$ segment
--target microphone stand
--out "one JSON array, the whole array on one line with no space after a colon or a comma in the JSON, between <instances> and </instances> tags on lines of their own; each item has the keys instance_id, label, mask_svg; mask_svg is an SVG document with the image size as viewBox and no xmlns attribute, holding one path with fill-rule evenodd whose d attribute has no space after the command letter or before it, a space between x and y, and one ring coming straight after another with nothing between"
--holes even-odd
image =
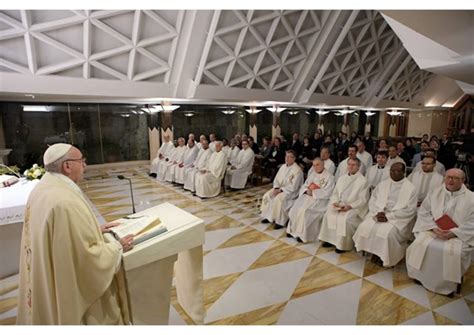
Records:
<instances>
[{"instance_id":1,"label":"microphone stand","mask_svg":"<svg viewBox=\"0 0 474 335\"><path fill-rule=\"evenodd\" d=\"M131 197L132 203L132 209L134 215L136 212L135 207L133 194L132 183L130 178L127 178L122 175L118 175L117 178L121 180L128 180L130 188Z\"/></svg>"}]
</instances>

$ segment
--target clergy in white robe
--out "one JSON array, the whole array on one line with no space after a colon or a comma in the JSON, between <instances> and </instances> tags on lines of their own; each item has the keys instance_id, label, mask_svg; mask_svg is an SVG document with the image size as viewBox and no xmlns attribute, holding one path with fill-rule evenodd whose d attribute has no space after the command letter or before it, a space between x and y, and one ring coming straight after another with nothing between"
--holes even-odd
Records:
<instances>
[{"instance_id":1,"label":"clergy in white robe","mask_svg":"<svg viewBox=\"0 0 474 335\"><path fill-rule=\"evenodd\" d=\"M159 181L165 181L165 176L167 171L169 167L172 163L177 155L179 154L178 147L174 147L169 151L169 155L164 159L159 161L158 165L158 169L156 179Z\"/></svg>"},{"instance_id":2,"label":"clergy in white robe","mask_svg":"<svg viewBox=\"0 0 474 335\"><path fill-rule=\"evenodd\" d=\"M199 150L195 144L194 140L190 139L189 138L187 147L186 147L182 162L176 167L175 166L173 181L179 184L184 184L184 178L185 172L195 161L197 157Z\"/></svg>"},{"instance_id":3,"label":"clergy in white robe","mask_svg":"<svg viewBox=\"0 0 474 335\"><path fill-rule=\"evenodd\" d=\"M208 164L196 174L195 179L195 185L196 195L202 198L209 198L217 196L220 192L221 188L221 183L225 173L227 166L227 158L225 154L222 150L222 142L216 140L215 147L215 152L213 152L208 161Z\"/></svg>"},{"instance_id":4,"label":"clergy in white robe","mask_svg":"<svg viewBox=\"0 0 474 335\"><path fill-rule=\"evenodd\" d=\"M336 167L334 163L330 158L330 153L328 148L323 146L321 149L320 153L320 157L321 157L324 163L324 167L326 171L330 173L333 176L336 170Z\"/></svg>"},{"instance_id":5,"label":"clergy in white robe","mask_svg":"<svg viewBox=\"0 0 474 335\"><path fill-rule=\"evenodd\" d=\"M313 160L312 174L311 172L299 192L299 196L291 208L289 214L289 222L286 233L304 243L315 241L318 237L320 230L321 222L328 205L330 197L335 186L333 175L325 169L323 160L320 157Z\"/></svg>"},{"instance_id":6,"label":"clergy in white robe","mask_svg":"<svg viewBox=\"0 0 474 335\"><path fill-rule=\"evenodd\" d=\"M397 150L395 146L389 146L388 153L388 159L386 164L389 169L393 164L398 162L401 163L405 164L404 160L399 156L398 155Z\"/></svg>"},{"instance_id":7,"label":"clergy in white robe","mask_svg":"<svg viewBox=\"0 0 474 335\"><path fill-rule=\"evenodd\" d=\"M230 187L234 189L241 189L245 188L246 182L248 177L252 172L255 156L254 151L250 148L249 143L246 139L245 141L242 141L242 148L233 164L229 167L227 169L225 177L225 185Z\"/></svg>"},{"instance_id":8,"label":"clergy in white robe","mask_svg":"<svg viewBox=\"0 0 474 335\"><path fill-rule=\"evenodd\" d=\"M348 149L348 157L344 160L340 162L336 171L335 177L336 183L340 177L347 174L348 172L348 160L351 159L357 158L356 153L357 155L357 146L353 145L350 145ZM363 176L366 172L365 167L362 163L358 170Z\"/></svg>"},{"instance_id":9,"label":"clergy in white robe","mask_svg":"<svg viewBox=\"0 0 474 335\"><path fill-rule=\"evenodd\" d=\"M157 174L159 169L159 163L164 160L169 156L171 151L174 147L173 143L170 140L169 134L164 136L164 141L158 151L157 156L152 162L151 164L150 173L151 176L156 177Z\"/></svg>"},{"instance_id":10,"label":"clergy in white robe","mask_svg":"<svg viewBox=\"0 0 474 335\"><path fill-rule=\"evenodd\" d=\"M184 189L195 193L195 176L200 170L204 169L212 153L209 149L208 142L207 140L202 140L202 148L199 152L195 161L189 168L185 169L184 178Z\"/></svg>"},{"instance_id":11,"label":"clergy in white robe","mask_svg":"<svg viewBox=\"0 0 474 335\"><path fill-rule=\"evenodd\" d=\"M386 179L390 178L390 169L387 165L387 153L384 151L379 151L376 156L376 164L370 167L367 172L366 176L369 186L370 192L382 181Z\"/></svg>"},{"instance_id":12,"label":"clergy in white robe","mask_svg":"<svg viewBox=\"0 0 474 335\"><path fill-rule=\"evenodd\" d=\"M368 188L367 179L358 171L362 164L358 158L351 158L348 162L348 172L339 179L330 198L328 207L323 219L319 236L319 240L325 242L322 246L327 247L333 244L336 248L336 252L340 252L352 250L354 245L352 237L362 219L367 211Z\"/></svg>"},{"instance_id":13,"label":"clergy in white robe","mask_svg":"<svg viewBox=\"0 0 474 335\"><path fill-rule=\"evenodd\" d=\"M434 171L444 176L446 171L445 168L445 167L441 162L437 161L436 162L434 167ZM428 149L424 151L423 156L424 157L432 157L436 158L435 151L432 149ZM421 171L422 169L422 161L421 161L416 164L414 170L413 168L413 172Z\"/></svg>"},{"instance_id":14,"label":"clergy in white robe","mask_svg":"<svg viewBox=\"0 0 474 335\"><path fill-rule=\"evenodd\" d=\"M292 150L287 150L285 157L285 164L281 166L274 180L272 189L265 193L262 199L261 209L262 223L275 223L275 229L279 229L285 227L289 218L287 214L298 196L299 190L303 183L304 175L299 165L295 163L297 156L296 152Z\"/></svg>"},{"instance_id":15,"label":"clergy in white robe","mask_svg":"<svg viewBox=\"0 0 474 335\"><path fill-rule=\"evenodd\" d=\"M415 219L416 213L416 209L417 191L412 183L404 177L405 171L405 165L401 163L394 163L390 169L390 178L383 181L375 188L369 201L369 211L364 220L359 226L353 237L357 251L365 251L373 254L373 259L376 263L381 264L385 267L394 266L404 258Z\"/></svg>"},{"instance_id":16,"label":"clergy in white robe","mask_svg":"<svg viewBox=\"0 0 474 335\"><path fill-rule=\"evenodd\" d=\"M361 161L363 166L364 166L364 171L367 171L371 166L372 168L373 162L372 155L366 151L365 150L365 144L364 142L359 140L356 145L358 150L356 156Z\"/></svg>"},{"instance_id":17,"label":"clergy in white robe","mask_svg":"<svg viewBox=\"0 0 474 335\"><path fill-rule=\"evenodd\" d=\"M226 156L227 162L229 161L228 158L229 157L231 148L230 147L227 139L223 138L222 141L222 150Z\"/></svg>"},{"instance_id":18,"label":"clergy in white robe","mask_svg":"<svg viewBox=\"0 0 474 335\"><path fill-rule=\"evenodd\" d=\"M228 163L235 166L237 164L237 160L240 152L241 151L237 144L237 140L233 139L231 141L230 149L227 155L228 159Z\"/></svg>"},{"instance_id":19,"label":"clergy in white robe","mask_svg":"<svg viewBox=\"0 0 474 335\"><path fill-rule=\"evenodd\" d=\"M131 248L134 238L130 235L120 241L106 242L102 234L110 228L110 224L100 227L95 215L86 197L77 185L82 178L86 164L80 151L69 144L60 143L53 145L46 150L43 158L47 172L31 193L26 206L21 244L17 324L26 325L44 325L115 324L127 324L131 321L128 307L127 292L123 270L121 266L122 252Z\"/></svg>"},{"instance_id":20,"label":"clergy in white robe","mask_svg":"<svg viewBox=\"0 0 474 335\"><path fill-rule=\"evenodd\" d=\"M207 140L206 136L203 134L201 134L199 138L199 142L197 143L196 144L196 145L199 151L200 150L202 149L202 142L205 140Z\"/></svg>"},{"instance_id":21,"label":"clergy in white robe","mask_svg":"<svg viewBox=\"0 0 474 335\"><path fill-rule=\"evenodd\" d=\"M438 187L444 183L444 177L440 174L433 170L437 160L433 157L427 156L429 157L424 157L421 163L423 168L421 170L412 172L408 177L408 178L414 185L418 192L418 199L417 206L419 207L427 195L431 192Z\"/></svg>"},{"instance_id":22,"label":"clergy in white robe","mask_svg":"<svg viewBox=\"0 0 474 335\"><path fill-rule=\"evenodd\" d=\"M471 255L474 248L474 193L468 190L464 184L465 175L463 171L458 169L451 169L446 172L445 183L427 195L420 208L414 230L416 238L407 250L406 258L408 276L419 281L427 289L434 292L447 295L454 293L463 276L471 265ZM437 226L436 221L444 216L445 214L458 226L451 229L442 229Z\"/></svg>"},{"instance_id":23,"label":"clergy in white robe","mask_svg":"<svg viewBox=\"0 0 474 335\"><path fill-rule=\"evenodd\" d=\"M164 176L164 180L168 181L169 182L175 182L175 172L179 165L183 162L184 154L187 148L186 143L184 137L180 137L179 139L178 137L178 146L179 147L175 148L175 152L171 160L169 161L167 166L165 170L163 170ZM160 170L160 174L162 173Z\"/></svg>"},{"instance_id":24,"label":"clergy in white robe","mask_svg":"<svg viewBox=\"0 0 474 335\"><path fill-rule=\"evenodd\" d=\"M209 134L209 150L210 148L211 152L215 152L216 150L215 151L215 146L217 142L216 141L216 135L214 133L210 133L212 134Z\"/></svg>"}]
</instances>

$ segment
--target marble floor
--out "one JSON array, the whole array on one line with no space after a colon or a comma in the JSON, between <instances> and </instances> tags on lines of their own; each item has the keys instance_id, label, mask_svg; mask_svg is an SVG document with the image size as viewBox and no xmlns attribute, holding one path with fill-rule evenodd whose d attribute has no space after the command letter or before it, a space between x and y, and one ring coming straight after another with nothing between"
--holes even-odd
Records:
<instances>
[{"instance_id":1,"label":"marble floor","mask_svg":"<svg viewBox=\"0 0 474 335\"><path fill-rule=\"evenodd\" d=\"M147 165L124 169L90 170L80 186L95 206L100 222L110 221L131 213L128 182L116 179L116 175L123 174L133 179L137 211L165 202L169 202L203 219L206 225L206 238L204 248L204 302L207 313L205 323L211 325L394 325L474 325L474 265L466 273L461 294L450 298L429 292L407 277L404 262L389 270L376 265L362 255L354 252L339 254L335 253L334 248L324 248L318 243L303 244L286 237L284 230L274 230L271 226L260 223L258 208L263 194L269 189L270 185L222 194L214 199L202 200L176 186L158 182L147 175ZM15 323L18 282L17 275L0 281L0 324L11 324ZM173 287L171 294L170 325L185 325L193 323L180 306Z\"/></svg>"}]
</instances>

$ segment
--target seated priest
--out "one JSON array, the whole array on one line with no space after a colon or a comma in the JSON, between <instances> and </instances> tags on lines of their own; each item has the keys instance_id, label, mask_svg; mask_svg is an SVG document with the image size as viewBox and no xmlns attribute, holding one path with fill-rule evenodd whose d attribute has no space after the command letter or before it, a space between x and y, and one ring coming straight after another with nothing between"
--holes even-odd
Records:
<instances>
[{"instance_id":1,"label":"seated priest","mask_svg":"<svg viewBox=\"0 0 474 335\"><path fill-rule=\"evenodd\" d=\"M195 191L195 176L200 170L204 169L212 153L209 147L209 142L203 139L201 143L202 147L199 152L195 161L189 168L185 169L184 178L184 189L190 191L194 193Z\"/></svg>"},{"instance_id":2,"label":"seated priest","mask_svg":"<svg viewBox=\"0 0 474 335\"><path fill-rule=\"evenodd\" d=\"M390 178L390 168L386 165L388 156L386 151L379 151L376 156L376 164L370 167L367 172L366 176L369 186L370 192L383 180Z\"/></svg>"},{"instance_id":3,"label":"seated priest","mask_svg":"<svg viewBox=\"0 0 474 335\"><path fill-rule=\"evenodd\" d=\"M323 219L319 239L324 242L322 247L329 247L333 244L336 248L336 252L339 253L352 250L354 246L352 237L367 211L368 187L366 178L361 174L359 170L362 164L358 158L349 158L347 165L347 173L341 176L337 182L330 198L328 207Z\"/></svg>"},{"instance_id":4,"label":"seated priest","mask_svg":"<svg viewBox=\"0 0 474 335\"><path fill-rule=\"evenodd\" d=\"M278 171L273 182L273 188L263 195L261 207L261 215L263 218L262 223L275 223L275 229L279 229L286 226L288 219L288 213L298 195L299 190L303 182L304 175L302 170L296 162L297 154L292 150L287 150L285 157L285 164L282 165Z\"/></svg>"},{"instance_id":5,"label":"seated priest","mask_svg":"<svg viewBox=\"0 0 474 335\"><path fill-rule=\"evenodd\" d=\"M439 161L437 159L434 167L434 171L444 176L446 171L445 166ZM430 148L427 148L423 153L423 157L432 157L436 158L436 154L434 149ZM413 168L413 172L419 171L422 170L422 164L421 166L422 161L421 161L416 164L414 170Z\"/></svg>"},{"instance_id":6,"label":"seated priest","mask_svg":"<svg viewBox=\"0 0 474 335\"><path fill-rule=\"evenodd\" d=\"M178 137L178 147L176 148L173 156L168 163L165 169L158 171L160 176L163 172L164 174L164 180L168 181L169 182L173 182L175 168L180 164L181 164L183 160L184 154L187 148L186 144L185 139L184 137L180 137L179 139Z\"/></svg>"},{"instance_id":7,"label":"seated priest","mask_svg":"<svg viewBox=\"0 0 474 335\"><path fill-rule=\"evenodd\" d=\"M320 156L324 163L324 167L327 172L328 172L332 175L334 175L336 168L334 163L330 158L330 152L328 147L324 146L322 146L320 150Z\"/></svg>"},{"instance_id":8,"label":"seated priest","mask_svg":"<svg viewBox=\"0 0 474 335\"><path fill-rule=\"evenodd\" d=\"M221 141L215 141L215 150L210 157L206 166L197 173L195 177L195 187L196 195L202 198L209 198L217 196L220 192L221 188L221 182L224 177L226 171L227 165L227 158L225 154L222 150L222 146L223 146Z\"/></svg>"},{"instance_id":9,"label":"seated priest","mask_svg":"<svg viewBox=\"0 0 474 335\"><path fill-rule=\"evenodd\" d=\"M230 187L234 189L244 189L247 181L248 176L252 173L253 166L255 157L255 153L250 147L248 140L242 140L242 149L238 154L237 158L232 164L227 170L225 177L225 185Z\"/></svg>"},{"instance_id":10,"label":"seated priest","mask_svg":"<svg viewBox=\"0 0 474 335\"><path fill-rule=\"evenodd\" d=\"M396 146L392 145L388 147L388 157L387 162L386 164L389 169L393 163L399 162L405 164L405 162L398 154Z\"/></svg>"},{"instance_id":11,"label":"seated priest","mask_svg":"<svg viewBox=\"0 0 474 335\"><path fill-rule=\"evenodd\" d=\"M323 160L320 158L314 158L312 166L312 173L309 173L308 177L299 192L299 196L291 208L289 214L289 223L287 229L287 237L296 237L298 241L305 243L315 241L318 237L322 219L329 203L329 199L335 186L333 175L325 169Z\"/></svg>"},{"instance_id":12,"label":"seated priest","mask_svg":"<svg viewBox=\"0 0 474 335\"><path fill-rule=\"evenodd\" d=\"M44 152L43 161L47 172L31 193L26 206L21 244L17 325L36 325L127 324L131 321L128 307L127 292L123 270L121 266L122 253L133 247L133 235L127 235L119 241L106 242L102 234L116 224L106 224L101 227L86 197L77 184L82 178L86 164L80 150L69 144L59 143L51 146Z\"/></svg>"},{"instance_id":13,"label":"seated priest","mask_svg":"<svg viewBox=\"0 0 474 335\"><path fill-rule=\"evenodd\" d=\"M198 154L199 150L195 144L194 139L188 139L188 144L185 151L182 162L178 164L178 165L174 167L174 171L172 179L174 183L175 182L179 184L184 184L184 178L185 170L191 166L195 161Z\"/></svg>"},{"instance_id":14,"label":"seated priest","mask_svg":"<svg viewBox=\"0 0 474 335\"><path fill-rule=\"evenodd\" d=\"M417 207L419 207L427 195L443 184L444 178L441 174L437 173L434 169L436 163L436 159L432 156L427 156L422 159L421 164L421 170L412 172L407 179L411 181L414 185L418 193Z\"/></svg>"},{"instance_id":15,"label":"seated priest","mask_svg":"<svg viewBox=\"0 0 474 335\"><path fill-rule=\"evenodd\" d=\"M362 164L364 167L364 171L366 171L371 167L373 166L373 162L372 155L364 149L366 149L365 143L361 140L357 140L355 144L356 144L357 148L357 152L356 156L360 159Z\"/></svg>"},{"instance_id":16,"label":"seated priest","mask_svg":"<svg viewBox=\"0 0 474 335\"><path fill-rule=\"evenodd\" d=\"M168 135L164 135L163 139L164 141L161 146L157 153L157 157L152 161L150 171L150 176L155 178L157 175L159 168L159 163L164 160L169 156L170 152L174 147L173 143L170 140L170 136Z\"/></svg>"},{"instance_id":17,"label":"seated priest","mask_svg":"<svg viewBox=\"0 0 474 335\"><path fill-rule=\"evenodd\" d=\"M227 153L228 160L228 164L235 165L240 152L241 151L238 145L238 141L235 139L231 139L230 146L230 148Z\"/></svg>"},{"instance_id":18,"label":"seated priest","mask_svg":"<svg viewBox=\"0 0 474 335\"><path fill-rule=\"evenodd\" d=\"M351 144L348 148L348 157L339 163L338 167L336 171L335 178L336 182L341 176L349 174L348 173L348 160L357 158L357 153L358 149L356 145ZM365 171L365 166L361 163L358 172L362 174L363 175L365 175L366 169Z\"/></svg>"},{"instance_id":19,"label":"seated priest","mask_svg":"<svg viewBox=\"0 0 474 335\"><path fill-rule=\"evenodd\" d=\"M453 294L465 273L471 265L471 255L474 248L474 194L464 186L465 174L461 169L451 169L446 172L444 184L429 193L423 202L418 212L417 220L413 230L416 238L407 250L406 257L408 276L420 282L428 290L441 294L448 295Z\"/></svg>"},{"instance_id":20,"label":"seated priest","mask_svg":"<svg viewBox=\"0 0 474 335\"><path fill-rule=\"evenodd\" d=\"M177 152L178 146L176 146L171 149L168 156L163 160L160 161L159 164L157 175L156 179L160 181L165 181L165 175L168 168L173 161L175 156L178 152L178 150Z\"/></svg>"},{"instance_id":21,"label":"seated priest","mask_svg":"<svg viewBox=\"0 0 474 335\"><path fill-rule=\"evenodd\" d=\"M373 254L372 259L375 263L388 267L394 266L404 258L408 240L411 236L411 233L416 214L417 191L412 183L404 177L405 171L405 163L397 162L390 167L390 178L382 181L377 185L372 194L369 201L369 211L364 220L359 226L353 237L357 251L366 251Z\"/></svg>"}]
</instances>

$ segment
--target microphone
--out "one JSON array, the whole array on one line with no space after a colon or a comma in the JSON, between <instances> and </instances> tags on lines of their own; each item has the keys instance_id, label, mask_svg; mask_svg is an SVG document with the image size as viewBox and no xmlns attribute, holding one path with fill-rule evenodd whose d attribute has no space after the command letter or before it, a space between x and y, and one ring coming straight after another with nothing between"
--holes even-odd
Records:
<instances>
[{"instance_id":1,"label":"microphone","mask_svg":"<svg viewBox=\"0 0 474 335\"><path fill-rule=\"evenodd\" d=\"M118 175L117 178L121 180L127 180L129 181L131 197L132 202L132 206L133 214L135 214L136 213L134 201L132 186L132 183L130 178L127 178L122 175Z\"/></svg>"}]
</instances>

